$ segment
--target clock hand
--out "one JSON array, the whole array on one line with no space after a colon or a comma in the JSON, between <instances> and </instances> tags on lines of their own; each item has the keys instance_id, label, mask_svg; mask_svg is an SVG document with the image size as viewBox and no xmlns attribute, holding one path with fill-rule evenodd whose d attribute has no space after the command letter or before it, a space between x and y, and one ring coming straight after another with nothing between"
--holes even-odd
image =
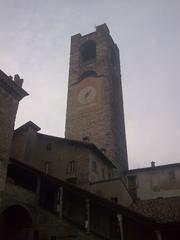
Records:
<instances>
[{"instance_id":1,"label":"clock hand","mask_svg":"<svg viewBox=\"0 0 180 240\"><path fill-rule=\"evenodd\" d=\"M89 91L85 93L84 97L87 98L91 92L91 90L89 90Z\"/></svg>"}]
</instances>

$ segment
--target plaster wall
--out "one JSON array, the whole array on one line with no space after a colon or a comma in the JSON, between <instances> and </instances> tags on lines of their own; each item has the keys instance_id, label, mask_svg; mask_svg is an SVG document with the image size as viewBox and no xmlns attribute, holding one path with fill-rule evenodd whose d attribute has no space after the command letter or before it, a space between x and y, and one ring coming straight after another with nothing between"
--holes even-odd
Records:
<instances>
[{"instance_id":1,"label":"plaster wall","mask_svg":"<svg viewBox=\"0 0 180 240\"><path fill-rule=\"evenodd\" d=\"M160 167L149 169L146 171L138 171L127 175L129 176L133 175L136 176L136 188L137 198L143 200L156 198L163 197L163 198L167 197L171 197L180 196L180 166L176 165L172 166L170 165L163 168Z\"/></svg>"},{"instance_id":2,"label":"plaster wall","mask_svg":"<svg viewBox=\"0 0 180 240\"><path fill-rule=\"evenodd\" d=\"M11 158L21 160L19 161L24 161L26 147L27 145L28 134L28 130L27 128L24 132L20 132L13 136L12 144L11 149Z\"/></svg>"},{"instance_id":3,"label":"plaster wall","mask_svg":"<svg viewBox=\"0 0 180 240\"><path fill-rule=\"evenodd\" d=\"M74 144L63 139L54 138L50 136L39 134L30 127L14 135L13 144L12 146L11 157L17 160L19 160L36 168L43 171L46 171L46 166L48 163L48 171L47 173L55 177L66 180L72 179L76 179L76 184L81 187L88 189L90 184L88 183L102 180L107 179L112 175L112 167L104 160L100 157L90 148L85 145L78 144ZM75 167L74 172L69 171L70 161L75 161ZM93 165L95 161L96 168L97 169L93 170Z\"/></svg>"},{"instance_id":4,"label":"plaster wall","mask_svg":"<svg viewBox=\"0 0 180 240\"><path fill-rule=\"evenodd\" d=\"M124 184L121 179L111 179L113 180L103 181L98 183L91 184L91 191L96 194L100 196L104 197L110 200L114 199L115 198L117 199L117 203L122 205L125 206L130 206L131 202L132 204L132 199L130 195L127 190L126 186Z\"/></svg>"}]
</instances>

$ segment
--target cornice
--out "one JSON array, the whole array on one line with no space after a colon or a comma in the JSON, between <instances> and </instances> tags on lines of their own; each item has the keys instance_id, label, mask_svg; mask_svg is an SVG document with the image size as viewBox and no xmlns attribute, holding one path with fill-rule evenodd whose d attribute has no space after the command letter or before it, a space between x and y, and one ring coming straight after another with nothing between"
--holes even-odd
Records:
<instances>
[{"instance_id":1,"label":"cornice","mask_svg":"<svg viewBox=\"0 0 180 240\"><path fill-rule=\"evenodd\" d=\"M0 87L1 87L17 100L19 101L24 97L28 95L29 95L26 91L19 86L9 77L1 70L0 71Z\"/></svg>"}]
</instances>

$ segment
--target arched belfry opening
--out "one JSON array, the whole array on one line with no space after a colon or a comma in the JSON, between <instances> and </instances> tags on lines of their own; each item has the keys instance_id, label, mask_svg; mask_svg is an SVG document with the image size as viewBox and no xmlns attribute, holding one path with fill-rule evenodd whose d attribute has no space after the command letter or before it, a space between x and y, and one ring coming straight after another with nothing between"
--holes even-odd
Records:
<instances>
[{"instance_id":1,"label":"arched belfry opening","mask_svg":"<svg viewBox=\"0 0 180 240\"><path fill-rule=\"evenodd\" d=\"M92 60L96 59L96 43L94 41L90 40L88 41L87 41L82 45L80 49L81 55L81 63L86 63Z\"/></svg>"},{"instance_id":2,"label":"arched belfry opening","mask_svg":"<svg viewBox=\"0 0 180 240\"><path fill-rule=\"evenodd\" d=\"M32 219L29 212L28 213L27 209L19 205L14 205L5 209L0 215L0 239L7 240L32 240L33 238L33 226Z\"/></svg>"}]
</instances>

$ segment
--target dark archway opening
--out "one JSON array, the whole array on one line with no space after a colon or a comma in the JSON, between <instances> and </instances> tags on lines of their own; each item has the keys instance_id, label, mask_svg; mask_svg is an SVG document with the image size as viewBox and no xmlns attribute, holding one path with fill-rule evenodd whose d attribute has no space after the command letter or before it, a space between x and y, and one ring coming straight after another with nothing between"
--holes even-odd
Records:
<instances>
[{"instance_id":1,"label":"dark archway opening","mask_svg":"<svg viewBox=\"0 0 180 240\"><path fill-rule=\"evenodd\" d=\"M81 52L81 63L86 63L92 60L96 59L96 43L93 41L88 41L86 42L82 45L80 50Z\"/></svg>"},{"instance_id":2,"label":"dark archway opening","mask_svg":"<svg viewBox=\"0 0 180 240\"><path fill-rule=\"evenodd\" d=\"M33 227L32 226L32 219L28 211L23 207L19 205L13 205L4 210L0 216L0 239L7 240L31 240L32 238Z\"/></svg>"}]
</instances>

